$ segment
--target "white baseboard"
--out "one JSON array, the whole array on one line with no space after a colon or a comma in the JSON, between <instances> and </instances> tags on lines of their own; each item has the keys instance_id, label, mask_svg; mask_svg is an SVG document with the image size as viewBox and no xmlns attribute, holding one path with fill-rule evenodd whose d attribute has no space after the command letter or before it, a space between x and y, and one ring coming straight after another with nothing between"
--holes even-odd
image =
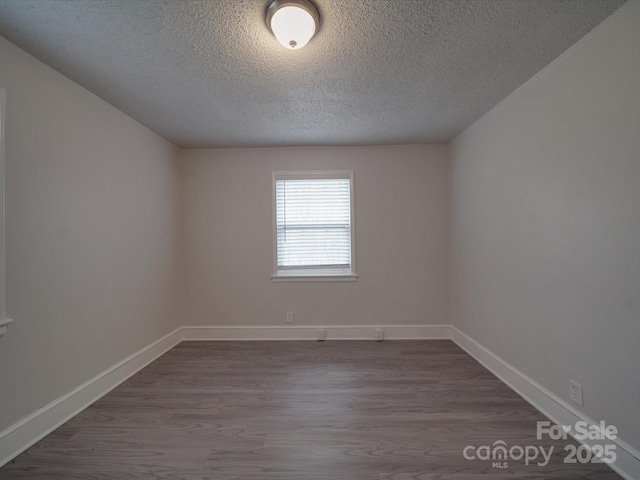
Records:
<instances>
[{"instance_id":1,"label":"white baseboard","mask_svg":"<svg viewBox=\"0 0 640 480\"><path fill-rule=\"evenodd\" d=\"M382 328L386 339L449 339L449 325L411 325L413 326L295 327L286 326L264 327L183 327L179 328L130 356L103 372L0 432L0 468L93 403L183 340L317 340L319 328L325 328L326 340L349 339L375 339L377 328Z\"/></svg>"},{"instance_id":2,"label":"white baseboard","mask_svg":"<svg viewBox=\"0 0 640 480\"><path fill-rule=\"evenodd\" d=\"M245 326L237 327L193 326L181 327L132 355L63 396L36 411L0 433L0 467L24 451L183 340L214 340L218 341L267 340L318 340L318 329L324 329L325 340L376 340L377 329L381 329L386 340L425 339L452 340L543 414L559 425L573 425L580 420L596 426L594 421L497 356L473 339L454 327L447 325L371 325L364 326ZM640 479L640 452L619 438L615 440L617 459L611 467L626 480Z\"/></svg>"},{"instance_id":3,"label":"white baseboard","mask_svg":"<svg viewBox=\"0 0 640 480\"><path fill-rule=\"evenodd\" d=\"M103 372L79 386L72 391L41 408L9 427L0 433L0 468L103 396L181 341L181 328L172 332L130 356Z\"/></svg>"},{"instance_id":4,"label":"white baseboard","mask_svg":"<svg viewBox=\"0 0 640 480\"><path fill-rule=\"evenodd\" d=\"M597 427L597 423L545 388L509 364L476 341L455 327L451 326L451 339L534 407L558 425L574 425L579 421L583 421ZM619 438L612 440L606 440L607 443L615 442L617 459L609 466L625 479L632 480L640 479L640 452ZM579 440L583 444L592 446L594 442Z\"/></svg>"},{"instance_id":5,"label":"white baseboard","mask_svg":"<svg viewBox=\"0 0 640 480\"><path fill-rule=\"evenodd\" d=\"M182 339L187 340L244 341L263 340L318 340L318 330L323 328L326 340L376 340L377 329L382 330L385 339L393 340L424 339L450 339L450 325L369 325L367 326L232 326L190 326L182 327Z\"/></svg>"}]
</instances>

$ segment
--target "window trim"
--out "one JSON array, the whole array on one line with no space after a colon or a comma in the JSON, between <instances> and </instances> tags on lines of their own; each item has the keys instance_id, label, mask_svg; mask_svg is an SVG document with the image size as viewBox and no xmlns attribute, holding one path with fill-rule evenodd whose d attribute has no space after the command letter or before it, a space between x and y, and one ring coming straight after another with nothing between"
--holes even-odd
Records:
<instances>
[{"instance_id":1,"label":"window trim","mask_svg":"<svg viewBox=\"0 0 640 480\"><path fill-rule=\"evenodd\" d=\"M358 277L356 273L355 228L355 205L354 170L279 170L272 173L272 281L277 282L341 282L356 281ZM291 179L301 179L343 178L348 177L350 182L350 221L351 263L349 271L345 268L343 273L335 271L329 272L329 269L295 269L279 270L277 264L277 227L276 180L283 178Z\"/></svg>"}]
</instances>

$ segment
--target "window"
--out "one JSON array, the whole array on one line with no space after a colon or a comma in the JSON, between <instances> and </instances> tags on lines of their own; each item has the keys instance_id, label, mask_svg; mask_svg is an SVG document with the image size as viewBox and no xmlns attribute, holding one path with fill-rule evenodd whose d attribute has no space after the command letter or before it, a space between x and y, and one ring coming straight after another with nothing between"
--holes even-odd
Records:
<instances>
[{"instance_id":1,"label":"window","mask_svg":"<svg viewBox=\"0 0 640 480\"><path fill-rule=\"evenodd\" d=\"M353 171L325 171L321 172L273 172L274 201L274 280L355 280L354 230L353 187Z\"/></svg>"}]
</instances>

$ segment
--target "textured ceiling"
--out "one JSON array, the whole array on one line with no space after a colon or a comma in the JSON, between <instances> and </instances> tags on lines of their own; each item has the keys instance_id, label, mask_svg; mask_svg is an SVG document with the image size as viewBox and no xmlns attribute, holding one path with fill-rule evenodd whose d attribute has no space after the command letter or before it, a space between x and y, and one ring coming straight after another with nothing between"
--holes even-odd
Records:
<instances>
[{"instance_id":1,"label":"textured ceiling","mask_svg":"<svg viewBox=\"0 0 640 480\"><path fill-rule=\"evenodd\" d=\"M267 0L0 0L0 35L120 109L176 145L186 148L232 146L446 143L582 37L625 2L615 0L315 0L323 19L319 33L303 50L285 51L263 24Z\"/></svg>"}]
</instances>

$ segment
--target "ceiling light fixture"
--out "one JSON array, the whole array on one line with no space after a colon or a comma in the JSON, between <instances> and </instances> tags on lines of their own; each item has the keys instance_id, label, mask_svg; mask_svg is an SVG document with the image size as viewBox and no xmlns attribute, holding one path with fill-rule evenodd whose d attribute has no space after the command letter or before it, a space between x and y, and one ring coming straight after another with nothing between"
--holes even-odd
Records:
<instances>
[{"instance_id":1,"label":"ceiling light fixture","mask_svg":"<svg viewBox=\"0 0 640 480\"><path fill-rule=\"evenodd\" d=\"M266 15L266 22L268 27L280 43L288 49L298 49L304 47L311 39L320 27L320 16L318 11L314 4L308 0L273 0L267 8Z\"/></svg>"}]
</instances>

